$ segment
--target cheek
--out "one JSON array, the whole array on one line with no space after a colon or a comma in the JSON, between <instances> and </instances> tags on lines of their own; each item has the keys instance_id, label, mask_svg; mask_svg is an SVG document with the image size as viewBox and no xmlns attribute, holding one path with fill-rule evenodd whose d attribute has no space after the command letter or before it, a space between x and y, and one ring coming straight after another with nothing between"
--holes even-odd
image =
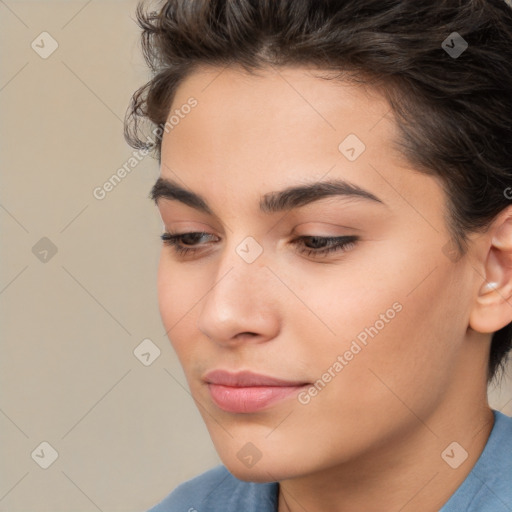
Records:
<instances>
[{"instance_id":1,"label":"cheek","mask_svg":"<svg viewBox=\"0 0 512 512\"><path fill-rule=\"evenodd\" d=\"M313 330L323 333L316 344L303 345L302 359L311 361L313 377L318 378L337 361L337 356L347 354L346 363L336 379L338 386L332 386L332 392L336 394L336 400L349 401L366 401L368 408L383 399L390 401L396 400L391 389L412 402L420 401L425 389L433 388L426 401L434 400L448 383L453 367L456 363L467 326L466 305L460 296L462 277L458 269L434 252L423 251L422 256L410 254L381 253L381 258L371 266L351 267L350 273L343 273L341 267L337 278L334 272L330 279L322 278L323 286L313 286L308 296L308 305L336 334L331 334L316 320L294 313L295 333L310 333L307 339L314 339Z\"/></svg>"},{"instance_id":2,"label":"cheek","mask_svg":"<svg viewBox=\"0 0 512 512\"><path fill-rule=\"evenodd\" d=\"M180 269L170 258L164 246L160 256L157 275L157 288L158 302L161 319L170 341L180 360L185 356L184 350L187 346L191 346L190 329L196 328L194 322L194 307L198 305L204 293L198 283L195 282L193 276L189 276ZM185 340L190 340L186 345Z\"/></svg>"},{"instance_id":3,"label":"cheek","mask_svg":"<svg viewBox=\"0 0 512 512\"><path fill-rule=\"evenodd\" d=\"M166 260L165 250L162 249L159 262L157 276L157 291L160 314L166 330L168 330L172 325L172 321L177 301L175 283L176 276L171 265L170 266Z\"/></svg>"},{"instance_id":4,"label":"cheek","mask_svg":"<svg viewBox=\"0 0 512 512\"><path fill-rule=\"evenodd\" d=\"M386 294L381 290L377 295L380 299L366 302L363 310L346 310L343 315L350 327L345 334L319 348L318 342L303 355L309 362L310 374L319 391L302 412L309 421L318 422L319 428L328 423L334 425L329 431L352 440L353 446L363 445L390 436L397 435L410 424L417 421L416 416L428 417L442 399L449 383L451 364L456 355L455 351L446 348L451 332L436 328L434 324L436 316L443 307L432 305L431 298L413 294ZM402 307L400 311L393 309L395 315L387 324L383 319L378 323L380 313L385 315L388 308L398 301ZM343 368L339 371L334 365L339 362L338 355L343 357ZM365 333L365 343L360 342L357 335ZM388 319L393 315L388 313Z\"/></svg>"}]
</instances>

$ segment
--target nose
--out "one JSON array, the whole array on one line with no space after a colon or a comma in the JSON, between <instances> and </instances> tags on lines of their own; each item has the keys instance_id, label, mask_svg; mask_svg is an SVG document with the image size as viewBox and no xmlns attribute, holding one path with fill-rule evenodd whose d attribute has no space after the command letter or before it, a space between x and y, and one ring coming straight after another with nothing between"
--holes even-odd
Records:
<instances>
[{"instance_id":1,"label":"nose","mask_svg":"<svg viewBox=\"0 0 512 512\"><path fill-rule=\"evenodd\" d=\"M252 263L248 263L238 256L236 252L232 250L232 255L224 259L218 270L212 283L211 288L199 305L200 310L197 325L200 331L213 342L226 347L235 347L246 342L261 343L275 337L279 331L280 321L280 314L278 288L275 277L262 260L258 260Z\"/></svg>"}]
</instances>

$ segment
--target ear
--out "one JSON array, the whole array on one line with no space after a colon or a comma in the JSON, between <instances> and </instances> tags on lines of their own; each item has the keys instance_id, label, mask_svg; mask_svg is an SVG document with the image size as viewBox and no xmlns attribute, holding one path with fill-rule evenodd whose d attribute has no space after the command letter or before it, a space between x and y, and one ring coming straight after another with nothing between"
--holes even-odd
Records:
<instances>
[{"instance_id":1,"label":"ear","mask_svg":"<svg viewBox=\"0 0 512 512\"><path fill-rule=\"evenodd\" d=\"M485 239L489 245L484 266L485 278L481 285L469 318L469 326L474 330L481 333L492 333L512 322L512 206L509 206L498 215L488 231Z\"/></svg>"}]
</instances>

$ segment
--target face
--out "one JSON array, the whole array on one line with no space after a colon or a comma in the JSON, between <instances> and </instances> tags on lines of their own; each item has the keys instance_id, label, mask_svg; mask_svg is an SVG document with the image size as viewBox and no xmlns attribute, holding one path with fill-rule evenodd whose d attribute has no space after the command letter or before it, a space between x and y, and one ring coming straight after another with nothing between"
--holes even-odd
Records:
<instances>
[{"instance_id":1,"label":"face","mask_svg":"<svg viewBox=\"0 0 512 512\"><path fill-rule=\"evenodd\" d=\"M345 83L323 80L304 68L269 69L254 77L234 68L202 68L182 82L173 101L171 127L162 140L161 178L169 183L159 186L157 203L166 232L181 236L162 246L158 276L160 315L184 370L192 394L223 463L239 478L254 481L280 480L321 471L370 454L424 427L417 418L427 418L438 409L467 376L481 371L481 359L474 363L465 341L471 296L475 288L474 272L466 258L453 262L444 249L450 238L444 219L445 196L438 181L414 170L392 146L397 133L388 105L378 93Z\"/></svg>"}]
</instances>

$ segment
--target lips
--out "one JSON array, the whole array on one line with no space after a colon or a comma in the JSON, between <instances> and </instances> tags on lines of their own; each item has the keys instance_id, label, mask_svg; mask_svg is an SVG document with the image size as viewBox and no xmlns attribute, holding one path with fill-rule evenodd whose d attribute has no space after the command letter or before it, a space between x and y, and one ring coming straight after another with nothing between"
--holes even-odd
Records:
<instances>
[{"instance_id":1,"label":"lips","mask_svg":"<svg viewBox=\"0 0 512 512\"><path fill-rule=\"evenodd\" d=\"M248 371L233 373L223 370L214 370L209 372L204 376L204 380L210 383L227 386L240 387L267 386L277 386L281 387L298 386L306 384L308 382L300 381L288 381L271 377L264 375L255 373Z\"/></svg>"},{"instance_id":2,"label":"lips","mask_svg":"<svg viewBox=\"0 0 512 512\"><path fill-rule=\"evenodd\" d=\"M311 384L303 381L289 381L247 371L236 373L231 373L224 370L214 370L209 372L204 376L204 380L207 384L212 400L218 407L227 412L238 413L249 413L258 411L268 407L276 402L291 396L302 388Z\"/></svg>"}]
</instances>

